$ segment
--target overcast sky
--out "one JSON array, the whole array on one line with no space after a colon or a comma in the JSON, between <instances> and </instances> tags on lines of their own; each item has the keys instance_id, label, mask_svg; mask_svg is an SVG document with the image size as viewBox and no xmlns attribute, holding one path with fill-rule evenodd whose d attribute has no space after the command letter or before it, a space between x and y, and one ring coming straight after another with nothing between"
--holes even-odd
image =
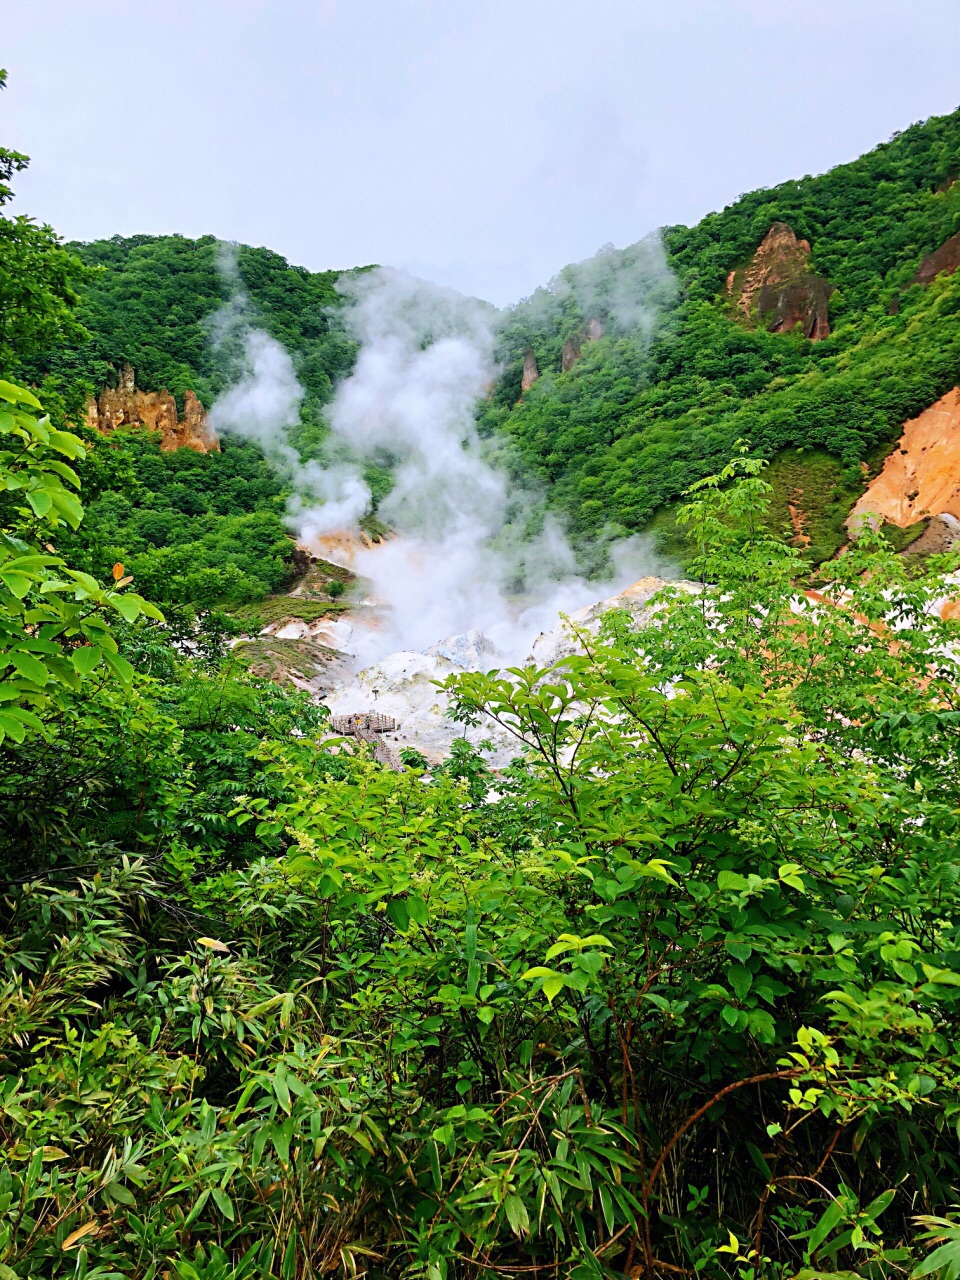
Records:
<instances>
[{"instance_id":1,"label":"overcast sky","mask_svg":"<svg viewBox=\"0 0 960 1280\"><path fill-rule=\"evenodd\" d=\"M0 63L9 70L9 87L0 100L0 143L31 154L31 169L18 179L18 209L50 222L67 238L87 239L135 232L204 234L270 247L311 270L388 262L502 304L527 294L566 263L589 255L607 241L623 246L663 223L691 223L745 191L847 161L915 121L952 110L960 103L960 71L956 58L956 0L594 0L31 0L6 2L0 39Z\"/></svg>"}]
</instances>

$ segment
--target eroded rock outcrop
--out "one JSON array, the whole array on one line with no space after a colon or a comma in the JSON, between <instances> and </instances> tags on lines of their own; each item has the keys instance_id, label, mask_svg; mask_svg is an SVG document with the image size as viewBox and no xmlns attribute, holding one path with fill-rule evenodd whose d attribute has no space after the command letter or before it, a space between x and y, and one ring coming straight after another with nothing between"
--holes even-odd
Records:
<instances>
[{"instance_id":1,"label":"eroded rock outcrop","mask_svg":"<svg viewBox=\"0 0 960 1280\"><path fill-rule=\"evenodd\" d=\"M525 392L531 388L540 376L534 351L528 347L524 353L522 378L521 383L521 391Z\"/></svg>"},{"instance_id":2,"label":"eroded rock outcrop","mask_svg":"<svg viewBox=\"0 0 960 1280\"><path fill-rule=\"evenodd\" d=\"M566 340L563 346L561 356L561 368L562 372L568 372L573 366L581 354L582 346L582 340L577 334Z\"/></svg>"},{"instance_id":3,"label":"eroded rock outcrop","mask_svg":"<svg viewBox=\"0 0 960 1280\"><path fill-rule=\"evenodd\" d=\"M944 242L938 249L926 255L911 282L927 285L940 274L952 275L960 266L960 232Z\"/></svg>"},{"instance_id":4,"label":"eroded rock outcrop","mask_svg":"<svg viewBox=\"0 0 960 1280\"><path fill-rule=\"evenodd\" d=\"M605 335L605 328L601 320L593 317L582 331L572 334L563 345L561 356L561 366L562 372L568 372L580 357L585 344L597 341Z\"/></svg>"},{"instance_id":5,"label":"eroded rock outcrop","mask_svg":"<svg viewBox=\"0 0 960 1280\"><path fill-rule=\"evenodd\" d=\"M103 388L98 398L89 400L86 407L86 425L103 434L108 434L123 426L139 427L161 433L161 450L168 451L187 448L203 453L220 450L217 435L208 424L204 407L191 390L185 391L183 416L179 418L175 399L168 390L146 391L136 389L134 371L127 363L122 370L117 388Z\"/></svg>"},{"instance_id":6,"label":"eroded rock outcrop","mask_svg":"<svg viewBox=\"0 0 960 1280\"><path fill-rule=\"evenodd\" d=\"M905 528L926 517L943 516L960 519L960 387L956 387L918 416L906 423L897 446L887 458L881 471L855 505L846 523L853 535L870 519L881 520Z\"/></svg>"},{"instance_id":7,"label":"eroded rock outcrop","mask_svg":"<svg viewBox=\"0 0 960 1280\"><path fill-rule=\"evenodd\" d=\"M748 265L729 274L726 291L745 322L765 325L770 332L784 333L799 327L807 338L816 341L829 336L829 299L835 287L810 269L809 259L811 251L809 241L798 239L790 225L775 221Z\"/></svg>"}]
</instances>

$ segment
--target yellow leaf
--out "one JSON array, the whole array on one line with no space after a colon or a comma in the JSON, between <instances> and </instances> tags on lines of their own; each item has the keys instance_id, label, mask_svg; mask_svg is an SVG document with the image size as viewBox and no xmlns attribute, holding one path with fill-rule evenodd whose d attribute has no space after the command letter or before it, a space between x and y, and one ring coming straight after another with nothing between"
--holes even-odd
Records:
<instances>
[{"instance_id":1,"label":"yellow leaf","mask_svg":"<svg viewBox=\"0 0 960 1280\"><path fill-rule=\"evenodd\" d=\"M62 1247L63 1251L69 1249L84 1237L98 1233L99 1229L97 1222L92 1220L86 1223L71 1233L64 1241Z\"/></svg>"},{"instance_id":2,"label":"yellow leaf","mask_svg":"<svg viewBox=\"0 0 960 1280\"><path fill-rule=\"evenodd\" d=\"M57 1160L67 1158L68 1153L58 1147L49 1145L43 1147L42 1159L45 1161L52 1160Z\"/></svg>"},{"instance_id":3,"label":"yellow leaf","mask_svg":"<svg viewBox=\"0 0 960 1280\"><path fill-rule=\"evenodd\" d=\"M221 941L204 936L197 939L197 944L212 950L225 953L229 951L229 947Z\"/></svg>"},{"instance_id":4,"label":"yellow leaf","mask_svg":"<svg viewBox=\"0 0 960 1280\"><path fill-rule=\"evenodd\" d=\"M119 581L124 575L124 567L122 563L118 562L114 564L112 571L112 575L115 581Z\"/></svg>"}]
</instances>

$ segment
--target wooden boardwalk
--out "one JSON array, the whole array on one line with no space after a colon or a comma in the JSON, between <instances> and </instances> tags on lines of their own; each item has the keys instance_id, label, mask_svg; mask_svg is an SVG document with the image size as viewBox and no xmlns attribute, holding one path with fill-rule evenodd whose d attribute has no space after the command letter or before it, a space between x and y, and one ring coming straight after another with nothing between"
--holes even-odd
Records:
<instances>
[{"instance_id":1,"label":"wooden boardwalk","mask_svg":"<svg viewBox=\"0 0 960 1280\"><path fill-rule=\"evenodd\" d=\"M384 766L396 772L404 772L404 767L395 751L386 743L381 735L388 732L394 732L399 728L399 724L394 718L371 712L362 712L343 715L331 716L330 728L336 733L346 736L352 736L372 747L374 758Z\"/></svg>"}]
</instances>

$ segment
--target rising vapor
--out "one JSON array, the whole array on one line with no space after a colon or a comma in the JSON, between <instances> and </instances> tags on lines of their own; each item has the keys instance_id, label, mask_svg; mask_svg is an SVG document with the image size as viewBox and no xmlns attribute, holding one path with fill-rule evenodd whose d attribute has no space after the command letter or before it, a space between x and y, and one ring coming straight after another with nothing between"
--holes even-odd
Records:
<instances>
[{"instance_id":1,"label":"rising vapor","mask_svg":"<svg viewBox=\"0 0 960 1280\"><path fill-rule=\"evenodd\" d=\"M494 353L500 314L489 305L386 267L341 280L345 324L361 345L354 370L340 385L326 413L333 432L353 460L329 465L301 461L288 436L298 420L303 395L289 355L278 342L253 325L232 257L226 256L224 270L232 273L233 301L218 315L215 340L243 344L244 373L210 410L213 427L256 441L294 489L287 519L306 545L324 535L353 530L370 506L370 493L361 471L366 459L391 468L395 483L377 513L395 534L387 542L357 552L352 567L369 582L386 621L360 656L371 661L397 650L420 650L448 636L479 628L509 658L523 657L532 634L555 623L557 614L593 601L604 586L580 577L569 541L555 516L544 512L541 496L513 482L475 430L476 405L498 377ZM621 587L652 568L648 540L634 538L622 545L612 559ZM602 293L609 303L621 300L610 284L610 263L602 262L603 272L588 266L569 287Z\"/></svg>"}]
</instances>

